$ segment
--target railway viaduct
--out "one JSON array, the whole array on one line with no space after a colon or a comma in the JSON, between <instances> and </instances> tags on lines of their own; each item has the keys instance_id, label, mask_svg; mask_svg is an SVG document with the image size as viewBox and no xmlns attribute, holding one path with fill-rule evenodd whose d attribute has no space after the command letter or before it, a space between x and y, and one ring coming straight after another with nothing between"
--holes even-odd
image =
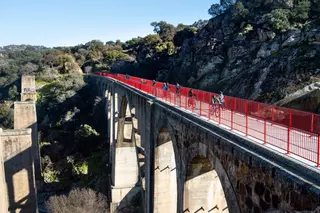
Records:
<instances>
[{"instance_id":1,"label":"railway viaduct","mask_svg":"<svg viewBox=\"0 0 320 213\"><path fill-rule=\"evenodd\" d=\"M129 205L136 196L141 196L144 212L167 213L176 212L247 213L272 212L276 213L285 212L320 212L320 173L318 168L306 164L285 154L258 143L251 139L214 123L153 96L122 82L109 77L90 75L89 81L98 95L105 98L105 112L107 116L108 132L110 147L111 181L111 212L122 209Z\"/></svg>"}]
</instances>

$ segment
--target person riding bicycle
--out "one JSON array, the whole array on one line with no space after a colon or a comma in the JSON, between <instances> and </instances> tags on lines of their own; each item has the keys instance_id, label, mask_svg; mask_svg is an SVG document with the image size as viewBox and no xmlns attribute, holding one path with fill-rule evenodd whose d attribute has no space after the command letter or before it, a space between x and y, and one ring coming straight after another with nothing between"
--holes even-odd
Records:
<instances>
[{"instance_id":1,"label":"person riding bicycle","mask_svg":"<svg viewBox=\"0 0 320 213\"><path fill-rule=\"evenodd\" d=\"M189 93L188 94L189 99L188 100L188 106L195 105L195 102L193 98L197 97L196 96L193 91L193 89L190 89Z\"/></svg>"},{"instance_id":2,"label":"person riding bicycle","mask_svg":"<svg viewBox=\"0 0 320 213\"><path fill-rule=\"evenodd\" d=\"M180 94L180 88L181 88L179 84L180 83L177 83L176 88L176 94Z\"/></svg>"},{"instance_id":3,"label":"person riding bicycle","mask_svg":"<svg viewBox=\"0 0 320 213\"><path fill-rule=\"evenodd\" d=\"M212 95L212 105L210 107L210 114L215 114L217 118L219 115L219 108L221 107L218 95Z\"/></svg>"},{"instance_id":4,"label":"person riding bicycle","mask_svg":"<svg viewBox=\"0 0 320 213\"><path fill-rule=\"evenodd\" d=\"M168 86L167 83L164 82L162 86L162 87L166 92L168 90Z\"/></svg>"},{"instance_id":5,"label":"person riding bicycle","mask_svg":"<svg viewBox=\"0 0 320 213\"><path fill-rule=\"evenodd\" d=\"M215 96L217 95L213 95L212 98L212 104L215 105L219 102L217 97Z\"/></svg>"},{"instance_id":6,"label":"person riding bicycle","mask_svg":"<svg viewBox=\"0 0 320 213\"><path fill-rule=\"evenodd\" d=\"M222 91L221 90L218 98L219 104L219 105L223 105L224 103L224 96Z\"/></svg>"},{"instance_id":7,"label":"person riding bicycle","mask_svg":"<svg viewBox=\"0 0 320 213\"><path fill-rule=\"evenodd\" d=\"M189 93L188 94L189 99L190 98L195 97L195 94L193 93L193 89L190 89Z\"/></svg>"}]
</instances>

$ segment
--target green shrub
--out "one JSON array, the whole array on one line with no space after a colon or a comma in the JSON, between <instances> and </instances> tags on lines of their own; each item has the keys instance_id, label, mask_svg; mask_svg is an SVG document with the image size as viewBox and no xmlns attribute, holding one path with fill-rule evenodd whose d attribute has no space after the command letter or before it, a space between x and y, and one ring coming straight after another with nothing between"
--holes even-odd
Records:
<instances>
[{"instance_id":1,"label":"green shrub","mask_svg":"<svg viewBox=\"0 0 320 213\"><path fill-rule=\"evenodd\" d=\"M275 29L281 32L285 32L289 30L291 27L291 25L289 19L290 15L290 11L286 9L276 9L272 11L271 16L272 14L271 22L274 28Z\"/></svg>"},{"instance_id":2,"label":"green shrub","mask_svg":"<svg viewBox=\"0 0 320 213\"><path fill-rule=\"evenodd\" d=\"M309 17L310 8L311 4L309 0L299 0L292 13L292 17L295 21L299 22L307 20Z\"/></svg>"}]
</instances>

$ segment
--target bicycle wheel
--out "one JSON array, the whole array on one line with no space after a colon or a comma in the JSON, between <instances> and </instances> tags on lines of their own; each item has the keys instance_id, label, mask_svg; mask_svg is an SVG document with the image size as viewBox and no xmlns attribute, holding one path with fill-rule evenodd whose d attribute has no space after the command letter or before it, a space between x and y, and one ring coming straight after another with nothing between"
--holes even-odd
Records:
<instances>
[{"instance_id":1,"label":"bicycle wheel","mask_svg":"<svg viewBox=\"0 0 320 213\"><path fill-rule=\"evenodd\" d=\"M215 113L216 117L219 117L220 113L220 111L219 107L216 107L215 109Z\"/></svg>"}]
</instances>

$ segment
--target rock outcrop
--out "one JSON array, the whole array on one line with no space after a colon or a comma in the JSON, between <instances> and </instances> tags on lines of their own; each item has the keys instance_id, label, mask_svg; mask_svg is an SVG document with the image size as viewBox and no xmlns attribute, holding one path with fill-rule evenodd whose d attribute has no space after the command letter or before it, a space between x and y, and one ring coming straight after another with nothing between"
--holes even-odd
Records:
<instances>
[{"instance_id":1,"label":"rock outcrop","mask_svg":"<svg viewBox=\"0 0 320 213\"><path fill-rule=\"evenodd\" d=\"M270 103L274 103L311 84L317 82L316 78L320 76L320 24L319 1L313 0L310 13L310 20L300 27L293 27L285 32L279 32L270 26L271 12L274 8L290 9L294 7L295 1L291 0L249 0L243 1L249 12L246 18L236 17L231 10L210 20L200 31L195 38L186 40L174 60L175 64L171 71L174 75L174 80L193 87L211 91L223 90L226 94Z\"/></svg>"}]
</instances>

